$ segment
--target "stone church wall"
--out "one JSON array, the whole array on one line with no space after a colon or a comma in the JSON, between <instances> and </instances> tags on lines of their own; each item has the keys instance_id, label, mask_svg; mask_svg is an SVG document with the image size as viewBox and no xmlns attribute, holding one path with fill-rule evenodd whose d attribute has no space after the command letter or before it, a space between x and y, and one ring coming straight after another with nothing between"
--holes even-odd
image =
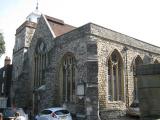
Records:
<instances>
[{"instance_id":1,"label":"stone church wall","mask_svg":"<svg viewBox=\"0 0 160 120\"><path fill-rule=\"evenodd\" d=\"M53 105L66 105L72 113L76 114L78 113L83 114L89 119L97 119L97 115L98 103L98 89L97 85L98 85L97 75L98 71L97 56L97 49L95 41L89 41L91 40L89 34L88 36L89 30L89 25L87 25L80 28L63 35L54 39L53 44L53 48L51 49L49 59L50 59L50 63L47 70L46 75L45 73L46 79L45 77L47 88L52 88L46 92L45 96L45 101ZM79 82L83 81L86 85L85 96L84 101L80 99L77 95L76 99L76 103L66 103L60 102L60 95L59 90L60 86L59 81L59 69L62 59L65 55L70 54L71 52L74 56L76 60L76 73L75 77L76 81L76 86ZM43 104L42 108L47 106L46 105L48 104ZM47 95L46 94L49 94L49 96Z\"/></svg>"},{"instance_id":2,"label":"stone church wall","mask_svg":"<svg viewBox=\"0 0 160 120\"><path fill-rule=\"evenodd\" d=\"M76 73L75 77L76 81L75 80L76 84L80 82L80 81L87 82L87 44L86 44L88 39L89 39L84 30L84 28L80 28L79 30L75 30L72 32L68 33L56 38L55 41L55 45L52 50L53 52L53 54L51 54L51 60L50 73L52 72L53 77L52 78L52 83L49 85L52 85L52 88L55 88L54 94L52 94L52 98L55 103L62 105L65 104L59 102L59 91L58 91L60 87L58 75L59 75L59 68L63 57L68 54L73 54L76 60ZM81 104L81 103L65 103L70 110L73 113L75 113L79 111L80 110L76 108L76 104ZM82 102L77 98L76 98L76 102ZM80 107L84 107L84 103L82 103L82 105L80 105ZM80 112L85 112L85 109L82 111Z\"/></svg>"},{"instance_id":3,"label":"stone church wall","mask_svg":"<svg viewBox=\"0 0 160 120\"><path fill-rule=\"evenodd\" d=\"M138 55L143 59L144 63L144 64L153 63L155 58L159 60L160 55L159 52L159 48L143 42L134 39L124 35L117 33L114 32L110 30L107 30L103 28L99 28L99 26L91 25L92 34L90 38L97 41L98 71L99 92L99 100L100 114L104 117L106 114L106 118L111 119L115 119L121 116L125 116L126 106L128 106L132 103L133 99L133 92L134 88L133 77L133 62L134 60L137 56ZM124 87L125 93L125 100L120 102L109 102L107 99L107 90L108 92L107 84L108 64L108 59L110 55L114 50L114 49L118 50L121 55L123 59L124 68L125 84L125 89ZM125 47L127 47L127 51L123 51ZM126 75L128 76L126 79ZM126 70L127 67L127 72ZM128 103L127 101L128 98Z\"/></svg>"},{"instance_id":4,"label":"stone church wall","mask_svg":"<svg viewBox=\"0 0 160 120\"><path fill-rule=\"evenodd\" d=\"M45 74L45 78L47 89L47 91L40 95L41 99L41 108L48 107L52 105L64 105L60 100L60 95L59 90L60 86L59 79L59 69L61 62L62 58L67 54L72 53L76 60L76 84L82 80L86 85L86 90L85 92L86 96L83 102L79 100L78 95L76 98L76 103L65 103L72 113L79 112L85 114L85 118L90 119L98 119L99 111L101 116L104 116L100 119L105 119L105 114L111 120L119 117L120 116L125 116L126 104L130 104L133 100L133 79L132 64L134 59L138 55L148 63L152 63L155 58L159 60L159 56L157 47L142 42L134 39L118 33L116 34L114 32L92 24L88 24L56 38L55 39L51 37L51 33L45 33L44 31L47 31L48 28L42 24L38 30L42 31L44 35L36 33L34 39L43 38L48 45L53 45L49 47L49 64ZM122 57L124 65L124 77L126 74L126 66L127 64L128 87L128 95L126 92L126 88L127 90L126 84L127 80L125 79L125 96L127 96L124 101L113 103L108 102L106 95L107 87L106 88L107 67L107 63L109 55L113 52L114 49L118 50ZM128 51L124 51L124 47L128 47ZM36 46L36 42L31 45ZM130 101L127 103L127 99ZM80 108L83 108L81 112ZM127 63L126 60L126 55L127 57Z\"/></svg>"},{"instance_id":5,"label":"stone church wall","mask_svg":"<svg viewBox=\"0 0 160 120\"><path fill-rule=\"evenodd\" d=\"M72 31L55 38L48 25L45 18L42 16L40 19L35 32L32 40L31 45L28 51L26 60L28 60L26 70L24 70L27 74L24 75L24 80L28 79L28 87L26 87L24 91L29 91L27 99L33 101L34 83L34 65L35 51L38 43L43 41L46 45L47 49L47 53L48 65L44 73L42 73L44 77L43 80L46 86L46 90L38 93L39 95L39 109L55 106L67 106L71 112L75 114L79 114L85 117L81 119L94 120L99 119L99 114L102 120L108 119L111 120L115 119L121 116L125 116L125 112L126 108L133 100L133 74L132 65L135 58L138 54L142 58L145 64L153 63L156 58L160 62L160 49L157 47L143 42L119 33L110 30L91 23L85 25ZM76 62L75 79L76 85L82 81L85 85L85 94L81 100L77 95L75 102L66 103L61 101L61 97L60 90L61 86L59 78L60 67L63 57L68 54L72 54L75 58ZM109 102L107 98L107 91L108 89L106 80L107 80L108 59L111 54L115 49L119 52L122 58L124 69L124 92L125 97L124 101L116 102ZM123 49L127 47L127 50Z\"/></svg>"},{"instance_id":6,"label":"stone church wall","mask_svg":"<svg viewBox=\"0 0 160 120\"><path fill-rule=\"evenodd\" d=\"M98 85L98 89L97 94L99 98L96 97L96 90L94 93L95 93L95 97L92 97L93 102L87 105L87 98L86 101L85 105L86 113L88 109L87 109L91 104L95 111L95 112L102 111L108 112L104 115L110 116L110 119L121 116L125 116L126 104L130 105L133 100L133 76L132 65L133 61L138 54L145 62L145 64L152 63L153 63L154 59L158 59L159 61L159 53L158 55L159 49L156 48L158 47L152 46L150 45L137 40L137 43L134 41L135 39L120 34L111 36L115 39L107 38L106 33L108 36L108 31L104 31L104 28L98 28L100 27L93 25L95 24L88 24L84 26L66 34L56 38L55 41L55 45L52 51L54 51L51 59L52 60L50 68L53 74L51 75L55 78L52 80L58 80L58 76L57 75L58 71L58 66L63 56L69 52L74 54L75 57L77 62L77 65L76 80L80 80L82 79L86 82L91 79L91 83L95 85L95 86ZM115 103L109 103L107 100L106 93L107 89L106 85L107 65L107 61L109 56L113 51L114 49L118 50L120 53L123 59L124 67L124 76L126 76L126 71L125 69L127 64L128 90L126 85L125 86L124 90L125 90L125 96L127 96L124 101ZM91 76L93 75L90 76L88 72L85 72L90 68L86 67L88 62L91 64L95 62L93 61L98 62L97 70L98 80L95 79L95 83ZM56 82L51 82L53 87L51 87L56 89L59 87L57 82L56 81L57 84L52 84L55 83ZM72 105L71 110L71 111L75 111L76 106ZM53 98L57 98L59 96L55 97L54 96L59 92L55 90L55 94L53 94ZM92 94L88 92L87 96L93 96ZM124 51L124 47L126 47L129 49L126 51ZM93 69L89 72L94 72L94 68L91 68ZM55 103L57 103L57 99L55 99ZM126 94L126 89L129 92L127 93ZM127 56L127 63L126 60L126 54ZM125 84L126 84L127 81L127 80L125 80ZM95 104L95 109L94 107L94 103L97 103ZM130 102L127 102L127 98L128 100ZM113 112L113 111L117 111L118 112ZM99 105L97 104L99 101ZM138 46L137 48L135 47ZM149 50L147 49L150 48ZM52 67L55 66L57 67Z\"/></svg>"},{"instance_id":7,"label":"stone church wall","mask_svg":"<svg viewBox=\"0 0 160 120\"><path fill-rule=\"evenodd\" d=\"M35 64L34 61L36 48L38 44L38 43L43 41L47 46L46 45L48 52L47 58L50 59L50 56L52 54L54 53L50 52L52 48L53 47L54 47L53 39L54 41L54 39L49 27L46 23L46 21L44 17L41 17L38 24L32 40L31 43L30 47L28 51L29 64L28 71L29 69L29 74L28 78L30 81L30 89L33 91L38 88L34 88L34 68ZM53 74L49 71L51 66L51 60L49 60L48 63L48 69L45 70L47 71L42 73L44 77L43 80L45 83L46 81L47 89L48 90L38 93L39 95L39 99L40 99L38 104L40 105L39 108L40 110L44 108L52 106L53 101L52 99L54 98L51 98L54 90L55 89L50 86L52 83L51 78L53 78ZM31 95L29 96L33 103L33 92L29 94ZM48 70L49 72L47 72Z\"/></svg>"}]
</instances>

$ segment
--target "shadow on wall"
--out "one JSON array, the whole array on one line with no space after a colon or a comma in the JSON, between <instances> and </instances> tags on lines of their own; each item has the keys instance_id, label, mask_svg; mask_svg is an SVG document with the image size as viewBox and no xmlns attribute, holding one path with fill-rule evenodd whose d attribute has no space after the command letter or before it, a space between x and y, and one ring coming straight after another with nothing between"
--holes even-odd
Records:
<instances>
[{"instance_id":1,"label":"shadow on wall","mask_svg":"<svg viewBox=\"0 0 160 120\"><path fill-rule=\"evenodd\" d=\"M153 120L151 119L156 119L160 118L160 85L160 64L147 64L149 65L144 65L138 66L136 70L136 74L138 79L138 91L140 106L141 116L142 120L146 118L147 120L147 118Z\"/></svg>"}]
</instances>

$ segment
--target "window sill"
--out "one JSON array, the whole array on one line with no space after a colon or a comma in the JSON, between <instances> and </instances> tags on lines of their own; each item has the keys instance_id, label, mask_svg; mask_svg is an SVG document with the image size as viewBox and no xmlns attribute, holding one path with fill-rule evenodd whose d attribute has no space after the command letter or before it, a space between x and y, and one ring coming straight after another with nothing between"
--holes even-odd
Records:
<instances>
[{"instance_id":1,"label":"window sill","mask_svg":"<svg viewBox=\"0 0 160 120\"><path fill-rule=\"evenodd\" d=\"M121 103L126 103L123 101L108 101L108 104L115 104L118 103L116 104Z\"/></svg>"}]
</instances>

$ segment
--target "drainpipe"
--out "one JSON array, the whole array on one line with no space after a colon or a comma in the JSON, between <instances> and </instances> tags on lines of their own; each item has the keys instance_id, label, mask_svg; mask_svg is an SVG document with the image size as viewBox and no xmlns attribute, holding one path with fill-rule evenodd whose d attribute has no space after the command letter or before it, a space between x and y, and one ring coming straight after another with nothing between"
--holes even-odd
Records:
<instances>
[{"instance_id":1,"label":"drainpipe","mask_svg":"<svg viewBox=\"0 0 160 120\"><path fill-rule=\"evenodd\" d=\"M126 108L130 107L129 106L129 99L128 86L128 67L127 69L128 65L128 62L127 64L128 59L127 58L127 54L128 48L125 46L122 51L126 52L125 53L125 64L126 62L125 68L126 76L125 74L126 86Z\"/></svg>"}]
</instances>

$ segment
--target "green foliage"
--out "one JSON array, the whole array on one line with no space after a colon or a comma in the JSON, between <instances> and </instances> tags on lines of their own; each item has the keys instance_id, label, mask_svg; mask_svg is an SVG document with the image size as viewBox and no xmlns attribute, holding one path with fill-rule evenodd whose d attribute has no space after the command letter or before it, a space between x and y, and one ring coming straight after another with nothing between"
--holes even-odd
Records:
<instances>
[{"instance_id":1,"label":"green foliage","mask_svg":"<svg viewBox=\"0 0 160 120\"><path fill-rule=\"evenodd\" d=\"M5 53L5 43L4 38L2 33L0 33L0 58L1 56L1 55Z\"/></svg>"}]
</instances>

